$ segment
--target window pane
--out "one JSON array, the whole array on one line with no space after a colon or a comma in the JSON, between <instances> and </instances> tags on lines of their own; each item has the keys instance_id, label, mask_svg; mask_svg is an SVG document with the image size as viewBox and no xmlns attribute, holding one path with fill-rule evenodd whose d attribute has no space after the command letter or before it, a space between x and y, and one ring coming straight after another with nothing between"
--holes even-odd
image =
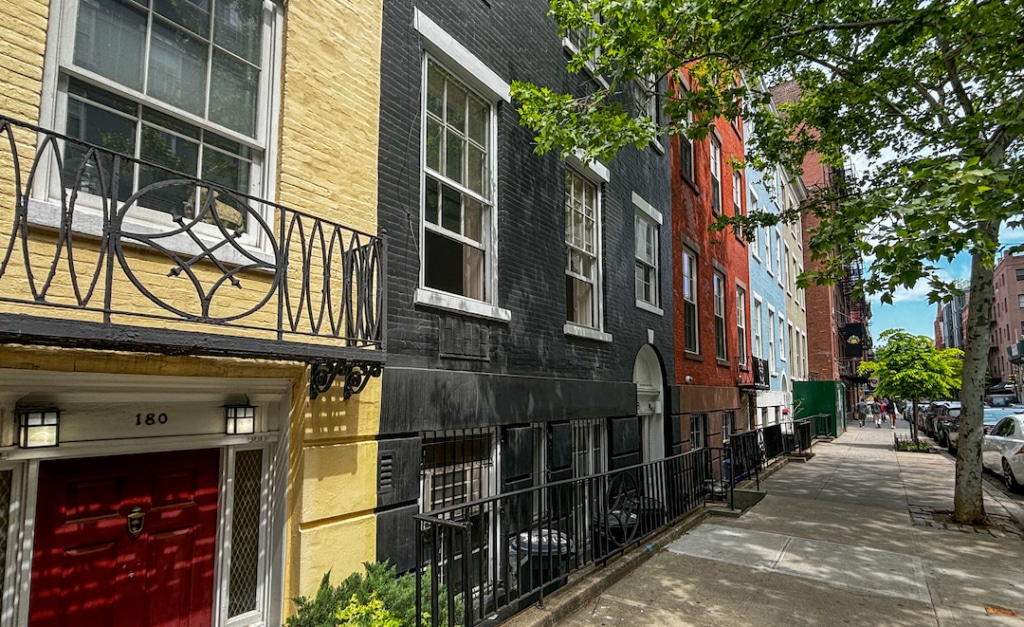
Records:
<instances>
[{"instance_id":1,"label":"window pane","mask_svg":"<svg viewBox=\"0 0 1024 627\"><path fill-rule=\"evenodd\" d=\"M452 188L447 186L442 186L441 226L455 233L461 234L461 194Z\"/></svg>"},{"instance_id":2,"label":"window pane","mask_svg":"<svg viewBox=\"0 0 1024 627\"><path fill-rule=\"evenodd\" d=\"M102 75L127 87L142 91L142 69L147 17L145 11L140 11L134 3L115 0L89 0L80 3L75 39L74 63Z\"/></svg>"},{"instance_id":3,"label":"window pane","mask_svg":"<svg viewBox=\"0 0 1024 627\"><path fill-rule=\"evenodd\" d=\"M441 127L439 123L432 118L427 117L426 144L426 163L427 167L437 172L441 173L440 162L441 146L442 142L441 135Z\"/></svg>"},{"instance_id":4,"label":"window pane","mask_svg":"<svg viewBox=\"0 0 1024 627\"><path fill-rule=\"evenodd\" d=\"M488 190L484 188L485 182L487 181L486 170L486 157L485 153L471 143L468 147L468 169L466 185L472 190L485 197L489 196Z\"/></svg>"},{"instance_id":5,"label":"window pane","mask_svg":"<svg viewBox=\"0 0 1024 627\"><path fill-rule=\"evenodd\" d=\"M483 285L484 261L484 255L482 250L468 245L463 245L464 255L464 282L465 290L463 295L467 297L479 300L483 300L485 297Z\"/></svg>"},{"instance_id":6,"label":"window pane","mask_svg":"<svg viewBox=\"0 0 1024 627\"><path fill-rule=\"evenodd\" d=\"M256 114L259 82L259 70L249 64L219 50L214 49L213 54L209 120L251 137L255 135Z\"/></svg>"},{"instance_id":7,"label":"window pane","mask_svg":"<svg viewBox=\"0 0 1024 627\"><path fill-rule=\"evenodd\" d=\"M445 175L452 180L461 184L465 183L463 171L463 139L453 131L449 130L446 139Z\"/></svg>"},{"instance_id":8,"label":"window pane","mask_svg":"<svg viewBox=\"0 0 1024 627\"><path fill-rule=\"evenodd\" d=\"M210 14L208 0L153 0L153 8L156 13L163 16L194 33L208 39Z\"/></svg>"},{"instance_id":9,"label":"window pane","mask_svg":"<svg viewBox=\"0 0 1024 627\"><path fill-rule=\"evenodd\" d=\"M163 166L171 170L193 176L197 176L199 146L196 142L176 136L148 125L143 125L141 158ZM190 213L191 193L194 188L188 185L165 187L147 192L138 202L142 206L176 215L185 215ZM139 186L140 190L156 182L173 179L175 175L153 168L139 166Z\"/></svg>"},{"instance_id":10,"label":"window pane","mask_svg":"<svg viewBox=\"0 0 1024 627\"><path fill-rule=\"evenodd\" d=\"M66 135L131 156L135 156L135 137L136 119L96 106L93 102L123 111L135 111L138 107L131 102L72 80L69 87L68 112ZM95 194L109 193L109 187L112 183L112 160L108 157L101 159L102 173L93 165L82 163L86 149L67 143L64 158L64 185L72 186L82 167L80 190ZM120 170L117 194L119 200L126 200L131 194L133 182L133 166L126 160Z\"/></svg>"},{"instance_id":11,"label":"window pane","mask_svg":"<svg viewBox=\"0 0 1024 627\"><path fill-rule=\"evenodd\" d=\"M262 0L215 0L214 42L220 46L258 66L260 58L262 28Z\"/></svg>"},{"instance_id":12,"label":"window pane","mask_svg":"<svg viewBox=\"0 0 1024 627\"><path fill-rule=\"evenodd\" d=\"M425 203L425 208L424 212L426 221L433 224L439 224L439 188L440 184L434 179L427 177L426 180Z\"/></svg>"},{"instance_id":13,"label":"window pane","mask_svg":"<svg viewBox=\"0 0 1024 627\"><path fill-rule=\"evenodd\" d=\"M470 139L484 147L488 146L487 130L489 125L490 109L488 104L478 99L471 96L469 102L468 134Z\"/></svg>"},{"instance_id":14,"label":"window pane","mask_svg":"<svg viewBox=\"0 0 1024 627\"><path fill-rule=\"evenodd\" d=\"M152 32L147 93L165 102L197 115L204 115L204 95L206 87L206 71L208 47L194 37L187 35L184 31L154 22Z\"/></svg>"},{"instance_id":15,"label":"window pane","mask_svg":"<svg viewBox=\"0 0 1024 627\"><path fill-rule=\"evenodd\" d=\"M428 67L427 88L427 111L435 115L439 119L443 119L444 111L444 99L445 79L444 75L435 64L430 63Z\"/></svg>"},{"instance_id":16,"label":"window pane","mask_svg":"<svg viewBox=\"0 0 1024 627\"><path fill-rule=\"evenodd\" d=\"M257 588L259 577L259 536L262 482L262 450L239 451L235 457L235 470L231 533L231 561L229 580L229 618L257 609Z\"/></svg>"},{"instance_id":17,"label":"window pane","mask_svg":"<svg viewBox=\"0 0 1024 627\"><path fill-rule=\"evenodd\" d=\"M447 81L447 90L446 109L447 117L446 121L448 126L458 130L464 134L466 131L466 117L467 93L462 87L453 81Z\"/></svg>"},{"instance_id":18,"label":"window pane","mask_svg":"<svg viewBox=\"0 0 1024 627\"><path fill-rule=\"evenodd\" d=\"M484 206L479 202L471 198L466 197L464 200L464 216L463 235L478 242L482 242L483 222Z\"/></svg>"}]
</instances>

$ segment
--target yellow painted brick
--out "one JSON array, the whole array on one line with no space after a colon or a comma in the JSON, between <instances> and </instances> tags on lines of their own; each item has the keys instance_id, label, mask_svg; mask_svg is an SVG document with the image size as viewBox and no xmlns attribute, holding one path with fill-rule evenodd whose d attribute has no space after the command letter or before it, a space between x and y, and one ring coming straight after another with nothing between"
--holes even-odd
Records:
<instances>
[{"instance_id":1,"label":"yellow painted brick","mask_svg":"<svg viewBox=\"0 0 1024 627\"><path fill-rule=\"evenodd\" d=\"M376 466L377 446L375 441L350 444L306 447L302 453L304 459L298 474L301 479L300 504L297 523L303 525L349 516L355 513L370 513L377 504L376 485Z\"/></svg>"},{"instance_id":2,"label":"yellow painted brick","mask_svg":"<svg viewBox=\"0 0 1024 627\"><path fill-rule=\"evenodd\" d=\"M292 562L298 572L292 587L286 586L285 599L300 595L310 596L314 594L323 575L330 570L332 583L338 584L350 573L363 570L362 563L376 561L376 521L373 515L358 518L302 531L299 535L298 547Z\"/></svg>"}]
</instances>

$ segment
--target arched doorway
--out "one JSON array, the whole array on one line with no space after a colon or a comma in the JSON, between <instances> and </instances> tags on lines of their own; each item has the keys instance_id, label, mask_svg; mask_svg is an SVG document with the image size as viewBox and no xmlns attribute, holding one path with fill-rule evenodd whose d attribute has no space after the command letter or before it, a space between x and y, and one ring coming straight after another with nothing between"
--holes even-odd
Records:
<instances>
[{"instance_id":1,"label":"arched doorway","mask_svg":"<svg viewBox=\"0 0 1024 627\"><path fill-rule=\"evenodd\" d=\"M663 397L664 379L660 359L652 347L645 344L638 352L634 366L633 380L637 387L637 413L640 421L643 461L651 461L665 457L665 427L663 409Z\"/></svg>"}]
</instances>

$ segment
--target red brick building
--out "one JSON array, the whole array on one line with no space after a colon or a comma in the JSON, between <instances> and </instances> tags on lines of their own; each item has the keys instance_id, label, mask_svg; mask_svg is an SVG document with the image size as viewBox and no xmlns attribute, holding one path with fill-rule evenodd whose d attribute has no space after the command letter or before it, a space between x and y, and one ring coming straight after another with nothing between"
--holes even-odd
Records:
<instances>
[{"instance_id":1,"label":"red brick building","mask_svg":"<svg viewBox=\"0 0 1024 627\"><path fill-rule=\"evenodd\" d=\"M853 287L861 279L862 266L859 261L847 267L847 274L833 285L829 286L811 284L806 290L808 341L808 380L843 382L846 389L846 411L850 408L864 389L865 379L857 374L857 368L862 359L870 359L872 342L869 327L871 313L869 303L863 298L854 298ZM817 192L833 189L843 184L846 174L841 170L822 162L820 154L812 152L804 158L802 178L812 203ZM810 241L821 221L809 212L802 216L804 266L807 273L823 270L823 262L812 258ZM771 90L776 103L794 102L800 98L800 89L795 80L775 87Z\"/></svg>"},{"instance_id":2,"label":"red brick building","mask_svg":"<svg viewBox=\"0 0 1024 627\"><path fill-rule=\"evenodd\" d=\"M749 377L751 367L748 256L747 243L730 232L709 233L708 229L720 213L746 212L745 173L732 167L732 159L744 158L743 124L718 119L707 139L692 140L682 137L672 143L673 180L672 185L673 272L676 376L679 387L680 431L682 449L702 444L720 442L722 430L744 429L749 423L748 397L742 393L737 380ZM711 436L700 442L691 442L690 432L698 429Z\"/></svg>"}]
</instances>

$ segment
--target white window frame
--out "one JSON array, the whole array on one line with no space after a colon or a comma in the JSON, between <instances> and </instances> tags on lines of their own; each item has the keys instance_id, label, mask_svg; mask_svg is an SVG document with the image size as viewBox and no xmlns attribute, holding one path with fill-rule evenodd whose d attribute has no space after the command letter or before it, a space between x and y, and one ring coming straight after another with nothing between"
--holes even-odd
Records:
<instances>
[{"instance_id":1,"label":"white window frame","mask_svg":"<svg viewBox=\"0 0 1024 627\"><path fill-rule=\"evenodd\" d=\"M709 139L709 163L711 194L711 207L713 213L718 214L723 211L724 200L722 197L722 182L721 153L722 149L721 142L716 133L712 132ZM717 207L715 203L717 197Z\"/></svg>"},{"instance_id":2,"label":"white window frame","mask_svg":"<svg viewBox=\"0 0 1024 627\"><path fill-rule=\"evenodd\" d=\"M737 316L738 338L737 361L740 366L746 366L748 361L747 356L747 350L745 333L746 331L746 291L742 286L736 285L736 304Z\"/></svg>"},{"instance_id":3,"label":"white window frame","mask_svg":"<svg viewBox=\"0 0 1024 627\"><path fill-rule=\"evenodd\" d=\"M796 355L794 329L793 321L787 321L788 361L790 362L792 371L795 375L798 369L796 363Z\"/></svg>"},{"instance_id":4,"label":"white window frame","mask_svg":"<svg viewBox=\"0 0 1024 627\"><path fill-rule=\"evenodd\" d=\"M767 316L768 338L768 350L769 372L774 376L777 372L776 356L775 323L776 312L769 304Z\"/></svg>"},{"instance_id":5,"label":"white window frame","mask_svg":"<svg viewBox=\"0 0 1024 627\"><path fill-rule=\"evenodd\" d=\"M692 354L700 354L699 302L698 293L698 271L697 267L698 255L688 248L684 247L682 254L682 261L681 270L683 285L684 319L684 352ZM687 303L692 307L693 313L694 345L691 349L687 344L686 325L690 317L686 315ZM690 288L687 295L686 283L689 282ZM687 275L687 260L689 260L689 275Z\"/></svg>"},{"instance_id":6,"label":"white window frame","mask_svg":"<svg viewBox=\"0 0 1024 627\"><path fill-rule=\"evenodd\" d=\"M766 270L769 275L774 276L771 248L771 234L770 227L765 226L764 229L765 264Z\"/></svg>"},{"instance_id":7,"label":"white window frame","mask_svg":"<svg viewBox=\"0 0 1024 627\"><path fill-rule=\"evenodd\" d=\"M779 329L778 338L778 350L779 360L783 362L787 362L786 331L786 322L780 310L778 313L778 325Z\"/></svg>"},{"instance_id":8,"label":"white window frame","mask_svg":"<svg viewBox=\"0 0 1024 627\"><path fill-rule=\"evenodd\" d=\"M595 203L595 216L594 283L592 293L594 327L585 326L567 320L563 326L563 334L604 342L612 342L613 336L605 331L604 325L603 270L603 214L604 184L610 181L610 171L602 164L596 161L584 162L579 155L569 155L565 161L567 170L571 170L575 174L596 187Z\"/></svg>"},{"instance_id":9,"label":"white window frame","mask_svg":"<svg viewBox=\"0 0 1024 627\"><path fill-rule=\"evenodd\" d=\"M742 200L744 186L743 183L743 173L739 170L734 170L733 175L733 201L734 205L733 209L734 215L744 215Z\"/></svg>"},{"instance_id":10,"label":"white window frame","mask_svg":"<svg viewBox=\"0 0 1024 627\"><path fill-rule=\"evenodd\" d=\"M784 273L782 251L782 238L781 233L776 226L775 233L775 265L777 269L776 276L779 285L783 285L784 281L783 274Z\"/></svg>"},{"instance_id":11,"label":"white window frame","mask_svg":"<svg viewBox=\"0 0 1024 627\"><path fill-rule=\"evenodd\" d=\"M726 305L725 288L726 282L725 275L716 270L713 273L713 289L715 344L715 355L717 360L722 361L728 360L728 337L726 323Z\"/></svg>"},{"instance_id":12,"label":"white window frame","mask_svg":"<svg viewBox=\"0 0 1024 627\"><path fill-rule=\"evenodd\" d=\"M500 205L497 186L497 128L496 105L498 101L510 102L510 86L481 60L420 10L415 8L413 25L420 34L424 52L421 63L421 93L420 112L426 111L426 83L428 62L432 59L448 73L481 98L492 103L490 112L488 168L490 190L489 215L484 224L486 245L485 272L485 300L481 301L425 287L425 265L423 261L423 246L420 253L419 283L413 299L416 304L503 322L511 321L511 311L498 305L497 275L497 261L499 257L497 230L497 215ZM424 207L426 187L426 123L421 123L419 142L420 160L419 241L423 243L425 235Z\"/></svg>"},{"instance_id":13,"label":"white window frame","mask_svg":"<svg viewBox=\"0 0 1024 627\"><path fill-rule=\"evenodd\" d=\"M685 133L679 133L680 159L680 175L692 185L696 185L694 164L695 158L694 141L685 135ZM686 113L685 127L690 127L693 123L693 116L689 109ZM679 87L680 90L689 91L689 85L686 81L685 77L682 77ZM684 162L682 156L684 152L688 155L688 168L682 168Z\"/></svg>"},{"instance_id":14,"label":"white window frame","mask_svg":"<svg viewBox=\"0 0 1024 627\"><path fill-rule=\"evenodd\" d=\"M763 300L755 294L753 298L753 313L752 328L753 332L752 349L754 356L760 359L764 359L763 332Z\"/></svg>"},{"instance_id":15,"label":"white window frame","mask_svg":"<svg viewBox=\"0 0 1024 627\"><path fill-rule=\"evenodd\" d=\"M641 264L651 268L653 275L653 289L654 301L650 302L639 297L640 277L637 275L637 297L635 301L636 307L660 315L665 315L661 305L660 272L660 229L663 224L663 214L656 209L635 192L632 192L632 200L635 211L634 217L635 235L635 255L638 272ZM645 225L653 228L653 259L649 260L641 255L640 227Z\"/></svg>"},{"instance_id":16,"label":"white window frame","mask_svg":"<svg viewBox=\"0 0 1024 627\"><path fill-rule=\"evenodd\" d=\"M66 131L69 78L75 78L175 119L234 141L254 151L248 189L243 191L258 198L271 199L276 197L277 137L280 99L278 95L283 68L282 58L284 21L284 3L277 0L264 0L256 119L253 138L184 111L74 64L73 59L79 0L53 0L47 30L47 43L43 67L39 122L41 127L62 133ZM50 228L60 228L63 220L56 162L49 160L42 164L28 203L28 223ZM134 205L123 221L124 230L145 235L163 234L178 228L167 213ZM103 236L102 202L100 197L81 192L76 203L74 232L97 237ZM265 261L274 262L269 239L262 229L254 225L235 242L249 253ZM162 245L173 251L193 255L202 253L201 248L185 233L161 239ZM215 225L196 224L193 231L205 245L215 245L224 239ZM216 250L215 257L220 261L237 264L248 263L252 261L229 245ZM274 228L273 210L265 206L253 207L249 206Z\"/></svg>"}]
</instances>

